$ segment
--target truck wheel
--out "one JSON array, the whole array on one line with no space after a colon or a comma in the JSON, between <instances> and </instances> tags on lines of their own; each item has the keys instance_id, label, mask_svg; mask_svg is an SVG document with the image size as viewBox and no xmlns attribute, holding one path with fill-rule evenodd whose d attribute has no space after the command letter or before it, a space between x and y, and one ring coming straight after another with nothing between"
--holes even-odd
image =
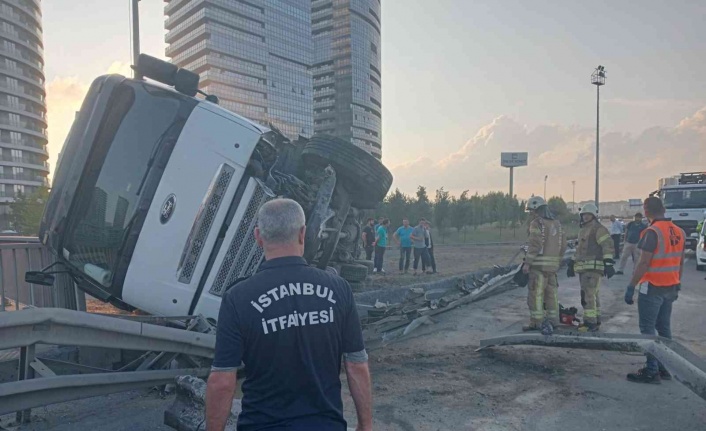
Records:
<instances>
[{"instance_id":1,"label":"truck wheel","mask_svg":"<svg viewBox=\"0 0 706 431\"><path fill-rule=\"evenodd\" d=\"M353 261L354 264L366 266L368 270L368 274L372 274L374 267L374 262L370 260L357 260Z\"/></svg>"},{"instance_id":2,"label":"truck wheel","mask_svg":"<svg viewBox=\"0 0 706 431\"><path fill-rule=\"evenodd\" d=\"M330 164L336 171L338 177L342 179L351 195L352 206L361 209L373 209L383 200L390 188L393 178L388 169L376 158L369 153L347 141L336 137L325 135L319 135L311 138L302 151L302 160L320 167L324 167Z\"/></svg>"},{"instance_id":3,"label":"truck wheel","mask_svg":"<svg viewBox=\"0 0 706 431\"><path fill-rule=\"evenodd\" d=\"M368 273L368 267L363 265L353 264L342 264L340 268L340 276L346 280L350 282L361 282L366 280Z\"/></svg>"},{"instance_id":4,"label":"truck wheel","mask_svg":"<svg viewBox=\"0 0 706 431\"><path fill-rule=\"evenodd\" d=\"M365 287L365 284L361 282L349 282L349 286L350 285L353 292L359 292L364 291Z\"/></svg>"}]
</instances>

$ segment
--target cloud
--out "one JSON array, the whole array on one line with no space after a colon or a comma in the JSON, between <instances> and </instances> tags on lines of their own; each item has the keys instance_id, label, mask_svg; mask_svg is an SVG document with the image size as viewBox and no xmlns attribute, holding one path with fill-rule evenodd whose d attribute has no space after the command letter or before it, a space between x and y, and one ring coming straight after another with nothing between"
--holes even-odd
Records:
<instances>
[{"instance_id":1,"label":"cloud","mask_svg":"<svg viewBox=\"0 0 706 431\"><path fill-rule=\"evenodd\" d=\"M52 168L52 175L56 166L57 157L61 149L75 117L75 113L79 110L84 97L90 84L79 81L77 77L56 77L46 85L47 99L48 135L48 150L50 154L50 164Z\"/></svg>"},{"instance_id":2,"label":"cloud","mask_svg":"<svg viewBox=\"0 0 706 431\"><path fill-rule=\"evenodd\" d=\"M466 189L482 193L493 190L508 190L508 170L499 166L500 151L527 151L529 155L529 166L515 169L515 194L525 198L533 194L543 194L544 176L548 174L547 195L562 195L569 201L572 191L571 181L576 180L576 199L589 199L593 196L595 176L595 129L575 126L545 125L530 128L507 116L500 116L478 130L475 135L457 150L434 160L428 157L416 159L390 168L395 176L394 186L409 194L420 184L434 190L442 186L456 194ZM613 200L644 196L655 188L658 178L692 170L703 170L706 165L706 106L685 118L673 127L652 127L636 135L612 132L601 135L601 199Z\"/></svg>"},{"instance_id":3,"label":"cloud","mask_svg":"<svg viewBox=\"0 0 706 431\"><path fill-rule=\"evenodd\" d=\"M46 84L47 100L48 132L49 139L48 148L50 155L49 160L53 175L56 165L58 155L62 148L67 135L75 118L75 113L79 110L90 85L90 82L83 82L76 77L56 76ZM128 63L114 61L105 72L109 74L120 74L124 76L131 76L132 71Z\"/></svg>"}]
</instances>

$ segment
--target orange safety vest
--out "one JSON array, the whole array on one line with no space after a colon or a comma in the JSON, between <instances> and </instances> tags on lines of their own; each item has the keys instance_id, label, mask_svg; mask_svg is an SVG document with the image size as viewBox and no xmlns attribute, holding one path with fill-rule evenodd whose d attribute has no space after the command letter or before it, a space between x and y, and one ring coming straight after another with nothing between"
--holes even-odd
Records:
<instances>
[{"instance_id":1,"label":"orange safety vest","mask_svg":"<svg viewBox=\"0 0 706 431\"><path fill-rule=\"evenodd\" d=\"M639 283L648 282L657 287L669 287L680 283L680 267L685 245L685 238L684 231L669 220L658 220L640 234L642 239L649 229L656 233L658 241L649 267L647 271L641 279Z\"/></svg>"}]
</instances>

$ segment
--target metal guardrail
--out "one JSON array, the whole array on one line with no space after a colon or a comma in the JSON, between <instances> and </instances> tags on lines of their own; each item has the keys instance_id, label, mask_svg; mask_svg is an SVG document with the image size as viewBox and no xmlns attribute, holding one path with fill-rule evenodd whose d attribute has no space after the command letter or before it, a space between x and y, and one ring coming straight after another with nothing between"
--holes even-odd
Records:
<instances>
[{"instance_id":1,"label":"metal guardrail","mask_svg":"<svg viewBox=\"0 0 706 431\"><path fill-rule=\"evenodd\" d=\"M66 275L58 275L53 287L29 284L24 281L25 271L37 271L55 262L55 257L39 241L36 237L2 236L0 240L0 312L8 311L12 308L19 310L24 306L39 307L37 308L53 307L77 310L85 310L85 298L82 291L76 288L72 280ZM13 303L9 309L10 299Z\"/></svg>"},{"instance_id":2,"label":"metal guardrail","mask_svg":"<svg viewBox=\"0 0 706 431\"><path fill-rule=\"evenodd\" d=\"M481 340L479 351L494 346L517 345L534 345L551 347L574 348L595 350L649 353L654 356L674 375L675 379L683 384L697 395L706 400L706 362L681 344L672 340L657 336L626 334L559 335L545 336L541 334L521 334L505 336Z\"/></svg>"},{"instance_id":3,"label":"metal guardrail","mask_svg":"<svg viewBox=\"0 0 706 431\"><path fill-rule=\"evenodd\" d=\"M122 316L118 318L70 310L47 308L33 308L4 314L0 320L0 350L20 348L18 381L0 384L0 415L17 411L17 422L24 423L29 421L31 408L56 403L174 382L175 377L181 375L206 376L209 371L204 362L213 357L215 348L215 335L198 331L210 327L200 318L189 316L184 330L144 322L145 320L163 323L167 318L142 316L134 320ZM89 367L85 365L53 360L44 360L37 358L36 347L41 344L119 349L145 353L116 371ZM173 370L175 362L188 366Z\"/></svg>"}]
</instances>

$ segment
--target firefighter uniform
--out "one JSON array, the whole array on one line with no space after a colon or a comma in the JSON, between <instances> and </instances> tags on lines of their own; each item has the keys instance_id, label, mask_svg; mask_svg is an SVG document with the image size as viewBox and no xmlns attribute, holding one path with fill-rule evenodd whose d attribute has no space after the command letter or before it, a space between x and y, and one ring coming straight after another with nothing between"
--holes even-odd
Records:
<instances>
[{"instance_id":1,"label":"firefighter uniform","mask_svg":"<svg viewBox=\"0 0 706 431\"><path fill-rule=\"evenodd\" d=\"M581 300L584 311L584 323L590 325L600 325L600 302L599 297L600 281L605 271L605 260L612 260L614 251L613 242L609 231L594 217L592 221L583 224L579 233L578 244L574 260L574 271L579 274L581 290Z\"/></svg>"},{"instance_id":2,"label":"firefighter uniform","mask_svg":"<svg viewBox=\"0 0 706 431\"><path fill-rule=\"evenodd\" d=\"M566 250L565 236L561 225L558 220L537 217L529 223L529 242L525 263L529 265L528 305L530 312L530 328L539 328L545 318L554 326L559 325L559 307L557 295L558 288L557 273L563 256Z\"/></svg>"}]
</instances>

